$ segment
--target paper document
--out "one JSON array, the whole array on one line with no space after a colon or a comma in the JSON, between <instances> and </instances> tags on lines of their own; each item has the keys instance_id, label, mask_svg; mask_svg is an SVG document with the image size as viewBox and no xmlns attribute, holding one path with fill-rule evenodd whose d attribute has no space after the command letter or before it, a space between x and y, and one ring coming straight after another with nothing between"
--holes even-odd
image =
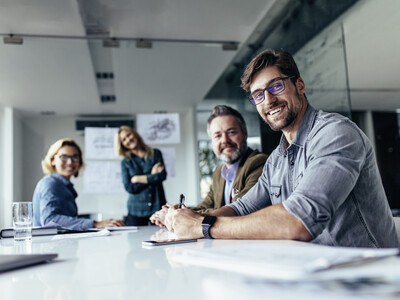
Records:
<instances>
[{"instance_id":1,"label":"paper document","mask_svg":"<svg viewBox=\"0 0 400 300\"><path fill-rule=\"evenodd\" d=\"M93 232L77 233L72 233L70 234L66 233L61 235L57 235L52 238L52 240L70 239L75 238L95 237L106 236L110 235L110 231L106 229L104 229L102 230Z\"/></svg>"},{"instance_id":2,"label":"paper document","mask_svg":"<svg viewBox=\"0 0 400 300\"><path fill-rule=\"evenodd\" d=\"M212 300L218 300L222 299L237 300L249 299L254 300L276 299L283 300L322 300L378 300L392 300L397 299L400 292L400 279L365 278L361 277L352 279L300 281L281 281L259 278L239 277L241 278L231 277L228 279L221 276L207 276L203 281L203 290L205 293L205 299Z\"/></svg>"},{"instance_id":3,"label":"paper document","mask_svg":"<svg viewBox=\"0 0 400 300\"><path fill-rule=\"evenodd\" d=\"M112 231L137 231L138 229L138 227L136 226L123 226L119 227L106 227L107 230Z\"/></svg>"},{"instance_id":4,"label":"paper document","mask_svg":"<svg viewBox=\"0 0 400 300\"><path fill-rule=\"evenodd\" d=\"M110 231L137 231L138 229L138 227L136 226L123 226L119 227L113 227L97 228L90 228L90 230L96 230L100 231L104 229L106 229Z\"/></svg>"},{"instance_id":5,"label":"paper document","mask_svg":"<svg viewBox=\"0 0 400 300\"><path fill-rule=\"evenodd\" d=\"M177 262L215 268L268 278L281 279L292 279L301 278L307 275L319 273L325 270L332 269L337 266L344 267L352 262L362 263L362 262L398 254L399 250L395 248L391 249L352 248L336 247L332 247L303 243L288 243L276 241L267 241L255 244L241 244L234 246L224 246L201 249L191 249L183 250L172 259Z\"/></svg>"}]
</instances>

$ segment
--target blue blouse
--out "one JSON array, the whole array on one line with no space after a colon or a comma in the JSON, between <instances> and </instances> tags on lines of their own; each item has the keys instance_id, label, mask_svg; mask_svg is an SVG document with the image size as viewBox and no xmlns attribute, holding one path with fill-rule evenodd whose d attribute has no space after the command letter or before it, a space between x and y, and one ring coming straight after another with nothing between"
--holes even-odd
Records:
<instances>
[{"instance_id":1,"label":"blue blouse","mask_svg":"<svg viewBox=\"0 0 400 300\"><path fill-rule=\"evenodd\" d=\"M62 176L55 172L50 175L47 175L40 180L37 185L34 192L32 201L33 203L33 212L34 226L43 226L52 221L57 224L64 227L75 230L85 230L93 227L93 219L77 218L78 210L75 201L76 197L78 196L71 182Z\"/></svg>"},{"instance_id":2,"label":"blue blouse","mask_svg":"<svg viewBox=\"0 0 400 300\"><path fill-rule=\"evenodd\" d=\"M147 158L141 158L132 153L129 159L126 158L121 161L121 171L124 188L129 194L127 206L129 215L140 217L150 217L155 212L159 210L166 202L162 181L166 180L167 174L165 168L161 173L151 174L152 167L157 163L165 164L164 163L160 150L154 148L154 153L153 157ZM147 175L148 184L140 183L132 183L131 178L136 175Z\"/></svg>"}]
</instances>

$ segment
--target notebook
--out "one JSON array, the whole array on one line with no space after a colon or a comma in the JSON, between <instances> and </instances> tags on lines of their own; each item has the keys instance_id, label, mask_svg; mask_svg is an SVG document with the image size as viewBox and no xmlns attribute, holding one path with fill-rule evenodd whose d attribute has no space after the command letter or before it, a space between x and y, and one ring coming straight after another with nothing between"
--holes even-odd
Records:
<instances>
[{"instance_id":1,"label":"notebook","mask_svg":"<svg viewBox=\"0 0 400 300\"><path fill-rule=\"evenodd\" d=\"M29 266L41 263L47 262L57 257L59 254L51 254L0 254L0 272L4 272L10 270Z\"/></svg>"},{"instance_id":2,"label":"notebook","mask_svg":"<svg viewBox=\"0 0 400 300\"><path fill-rule=\"evenodd\" d=\"M54 235L58 233L58 228L56 227L33 227L32 230L32 236L52 235ZM10 238L14 237L14 233L13 228L5 228L0 231L0 237L3 238Z\"/></svg>"}]
</instances>

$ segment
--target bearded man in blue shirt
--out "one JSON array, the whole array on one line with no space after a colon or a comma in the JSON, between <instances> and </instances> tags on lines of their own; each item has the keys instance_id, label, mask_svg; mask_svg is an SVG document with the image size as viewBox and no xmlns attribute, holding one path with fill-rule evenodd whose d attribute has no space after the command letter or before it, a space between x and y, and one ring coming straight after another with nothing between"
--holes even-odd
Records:
<instances>
[{"instance_id":1,"label":"bearded man in blue shirt","mask_svg":"<svg viewBox=\"0 0 400 300\"><path fill-rule=\"evenodd\" d=\"M268 49L260 53L249 63L242 77L242 88L250 93L249 99L265 122L275 131L281 130L283 134L280 143L267 160L263 172L256 185L245 195L235 202L212 212L205 217L186 209L170 208L166 220L167 229L175 232L180 238L197 238L276 239L297 240L332 246L367 247L399 247L392 215L385 194L371 143L362 131L347 118L340 115L316 110L308 103L305 93L305 84L291 55L287 52Z\"/></svg>"}]
</instances>

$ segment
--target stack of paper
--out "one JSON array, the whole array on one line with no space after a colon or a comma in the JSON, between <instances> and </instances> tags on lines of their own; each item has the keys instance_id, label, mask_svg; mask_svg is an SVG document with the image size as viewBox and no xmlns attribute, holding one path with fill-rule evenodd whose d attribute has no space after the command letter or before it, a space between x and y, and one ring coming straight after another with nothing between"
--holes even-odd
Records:
<instances>
[{"instance_id":1,"label":"stack of paper","mask_svg":"<svg viewBox=\"0 0 400 300\"><path fill-rule=\"evenodd\" d=\"M198 249L185 249L172 259L176 262L190 264L238 272L249 275L259 276L264 278L283 279L297 279L318 272L353 263L360 263L398 254L398 248L391 249L349 248L324 246L305 243L280 243L276 241L264 241L264 242L253 244L241 244L234 246L214 246L210 248Z\"/></svg>"}]
</instances>

